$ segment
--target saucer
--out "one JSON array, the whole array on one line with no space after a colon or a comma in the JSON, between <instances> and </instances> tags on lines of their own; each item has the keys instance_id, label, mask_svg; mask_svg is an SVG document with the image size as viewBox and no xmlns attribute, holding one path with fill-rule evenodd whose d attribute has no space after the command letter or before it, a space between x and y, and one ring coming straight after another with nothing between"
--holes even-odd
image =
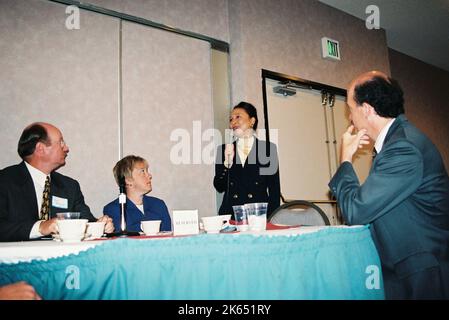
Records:
<instances>
[{"instance_id":1,"label":"saucer","mask_svg":"<svg viewBox=\"0 0 449 320\"><path fill-rule=\"evenodd\" d=\"M83 241L90 239L85 237L81 239L76 239L64 240L66 241L61 240L60 235L58 234L52 234L53 240L54 241L66 243L78 243L82 241ZM91 240L93 240L92 238Z\"/></svg>"},{"instance_id":2,"label":"saucer","mask_svg":"<svg viewBox=\"0 0 449 320\"><path fill-rule=\"evenodd\" d=\"M169 236L173 235L173 232L171 231L161 231L155 234L146 234L142 232L139 232L140 236L154 237L163 236Z\"/></svg>"},{"instance_id":3,"label":"saucer","mask_svg":"<svg viewBox=\"0 0 449 320\"><path fill-rule=\"evenodd\" d=\"M220 232L220 230L216 230L210 231L205 230L206 233L209 234L219 234Z\"/></svg>"},{"instance_id":4,"label":"saucer","mask_svg":"<svg viewBox=\"0 0 449 320\"><path fill-rule=\"evenodd\" d=\"M79 239L72 239L70 240L63 240L65 241L59 240L59 241L63 243L79 243L83 241L82 239L78 240Z\"/></svg>"},{"instance_id":5,"label":"saucer","mask_svg":"<svg viewBox=\"0 0 449 320\"><path fill-rule=\"evenodd\" d=\"M102 239L106 237L103 235L99 237L88 237L83 239L83 241L90 241L98 239Z\"/></svg>"}]
</instances>

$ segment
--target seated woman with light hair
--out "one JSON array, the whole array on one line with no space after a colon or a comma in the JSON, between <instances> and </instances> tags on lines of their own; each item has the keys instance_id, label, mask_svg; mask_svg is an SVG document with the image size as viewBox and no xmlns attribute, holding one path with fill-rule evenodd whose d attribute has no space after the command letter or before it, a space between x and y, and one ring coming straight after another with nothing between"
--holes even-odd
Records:
<instances>
[{"instance_id":1,"label":"seated woman with light hair","mask_svg":"<svg viewBox=\"0 0 449 320\"><path fill-rule=\"evenodd\" d=\"M142 221L155 220L161 220L160 231L171 231L171 219L166 205L164 201L158 198L145 195L152 191L152 183L151 185L152 176L149 170L149 166L147 161L139 156L129 155L117 162L113 169L113 173L118 186L124 179L127 199L125 210L126 231L134 231L138 232L142 231L140 226ZM121 223L120 206L118 198L104 206L103 212L113 219L113 223L116 231L121 231Z\"/></svg>"}]
</instances>

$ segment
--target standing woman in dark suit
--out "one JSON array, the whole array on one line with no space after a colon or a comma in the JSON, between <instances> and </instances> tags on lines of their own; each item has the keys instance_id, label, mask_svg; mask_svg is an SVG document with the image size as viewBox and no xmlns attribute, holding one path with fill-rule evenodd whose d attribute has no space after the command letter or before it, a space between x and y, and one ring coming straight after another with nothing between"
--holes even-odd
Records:
<instances>
[{"instance_id":1,"label":"standing woman in dark suit","mask_svg":"<svg viewBox=\"0 0 449 320\"><path fill-rule=\"evenodd\" d=\"M252 104L245 102L241 102L232 109L229 125L235 139L233 143L221 145L218 149L215 167L214 187L220 193L224 192L223 201L219 210L219 215L228 214L232 214L232 219L234 219L232 206L237 205L242 205L246 203L268 202L268 214L275 210L280 204L280 188L279 171L277 151L275 144L257 139L255 132L258 123L257 110Z\"/></svg>"}]
</instances>

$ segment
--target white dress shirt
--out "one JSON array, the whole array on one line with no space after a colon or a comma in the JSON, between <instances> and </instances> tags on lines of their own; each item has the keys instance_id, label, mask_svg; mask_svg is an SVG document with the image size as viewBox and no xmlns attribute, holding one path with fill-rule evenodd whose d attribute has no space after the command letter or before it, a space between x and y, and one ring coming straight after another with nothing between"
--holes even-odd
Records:
<instances>
[{"instance_id":1,"label":"white dress shirt","mask_svg":"<svg viewBox=\"0 0 449 320\"><path fill-rule=\"evenodd\" d=\"M47 175L39 170L35 168L26 162L24 162L32 178L35 190L37 200L38 214L39 215L42 204L44 188ZM30 233L30 239L38 238L43 236L39 231L40 224L43 220L38 220L33 226Z\"/></svg>"},{"instance_id":2,"label":"white dress shirt","mask_svg":"<svg viewBox=\"0 0 449 320\"><path fill-rule=\"evenodd\" d=\"M243 166L245 165L245 162L249 153L248 154L245 154L244 150L246 145L247 149L248 147L249 152L252 148L254 143L254 136L249 136L251 137L240 138L238 139L237 144L237 150Z\"/></svg>"},{"instance_id":3,"label":"white dress shirt","mask_svg":"<svg viewBox=\"0 0 449 320\"><path fill-rule=\"evenodd\" d=\"M396 119L397 118L394 118L384 126L378 136L375 142L375 144L374 146L377 153L379 153L383 147L384 141L388 132L389 129Z\"/></svg>"},{"instance_id":4,"label":"white dress shirt","mask_svg":"<svg viewBox=\"0 0 449 320\"><path fill-rule=\"evenodd\" d=\"M139 205L135 204L136 206L142 214L143 216L144 214L144 205L143 204Z\"/></svg>"}]
</instances>

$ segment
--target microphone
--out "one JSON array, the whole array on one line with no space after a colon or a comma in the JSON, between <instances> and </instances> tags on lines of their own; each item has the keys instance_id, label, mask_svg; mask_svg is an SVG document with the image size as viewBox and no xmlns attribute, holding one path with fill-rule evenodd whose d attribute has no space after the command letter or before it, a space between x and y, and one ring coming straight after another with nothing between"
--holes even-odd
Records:
<instances>
[{"instance_id":1,"label":"microphone","mask_svg":"<svg viewBox=\"0 0 449 320\"><path fill-rule=\"evenodd\" d=\"M229 208L231 206L230 199L230 175L231 165L233 161L233 158L235 154L234 145L235 137L232 128L229 132L227 143L226 142L224 153L226 160L227 165L224 166L228 168L227 172L226 191L226 201ZM230 208L230 213L233 218L233 212Z\"/></svg>"},{"instance_id":2,"label":"microphone","mask_svg":"<svg viewBox=\"0 0 449 320\"><path fill-rule=\"evenodd\" d=\"M126 184L125 179L124 177L120 177L119 182L119 201L120 207L121 227L121 232L124 233L126 229L125 213L126 203Z\"/></svg>"},{"instance_id":3,"label":"microphone","mask_svg":"<svg viewBox=\"0 0 449 320\"><path fill-rule=\"evenodd\" d=\"M233 129L225 129L225 144L232 144L236 141L238 137L235 134Z\"/></svg>"},{"instance_id":4,"label":"microphone","mask_svg":"<svg viewBox=\"0 0 449 320\"><path fill-rule=\"evenodd\" d=\"M124 176L119 178L119 194L120 216L120 228L121 230L116 232L110 233L105 236L110 237L119 237L136 236L140 236L139 232L129 231L126 230L126 198L127 200L126 193L126 183L125 178Z\"/></svg>"},{"instance_id":5,"label":"microphone","mask_svg":"<svg viewBox=\"0 0 449 320\"><path fill-rule=\"evenodd\" d=\"M229 131L229 135L227 135L228 138L226 142L225 149L224 154L225 152L226 161L228 165L228 168L230 168L230 166L233 161L234 152L235 152L233 143L235 142L236 138L232 129L230 130Z\"/></svg>"}]
</instances>

